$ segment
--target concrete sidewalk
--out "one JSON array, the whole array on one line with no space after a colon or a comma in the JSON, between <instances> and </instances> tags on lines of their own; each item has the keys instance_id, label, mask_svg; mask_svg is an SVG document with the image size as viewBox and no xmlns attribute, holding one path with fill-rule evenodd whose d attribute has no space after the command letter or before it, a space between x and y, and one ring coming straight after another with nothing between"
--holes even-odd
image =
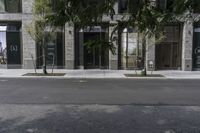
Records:
<instances>
[{"instance_id":1,"label":"concrete sidewalk","mask_svg":"<svg viewBox=\"0 0 200 133\"><path fill-rule=\"evenodd\" d=\"M74 70L58 69L54 70L54 73L65 73L65 75L63 76L52 76L54 77L48 76L47 77L41 76L22 76L25 74L30 73L34 73L34 70L32 69L0 69L0 78L129 78L131 77L127 77L123 74L136 74L136 71L132 70L101 70L97 69L93 70ZM131 78L141 79L139 78L145 79L143 78L150 79L162 79L160 78L166 79L164 78L171 79L200 79L200 71L192 71L188 72L184 71L173 71L169 70L171 71L154 71L153 74L159 74L165 76L163 77L133 77ZM39 73L43 72L42 71L41 69L36 71ZM48 71L50 74L52 70L49 69ZM140 71L137 71L137 74L140 74ZM151 74L151 72L147 72L150 74Z\"/></svg>"}]
</instances>

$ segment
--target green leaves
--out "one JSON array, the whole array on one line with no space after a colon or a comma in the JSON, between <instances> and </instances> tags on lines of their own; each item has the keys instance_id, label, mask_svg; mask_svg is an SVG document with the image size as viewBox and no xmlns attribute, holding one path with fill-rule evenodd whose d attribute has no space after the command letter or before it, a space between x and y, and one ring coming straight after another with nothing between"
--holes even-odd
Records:
<instances>
[{"instance_id":1,"label":"green leaves","mask_svg":"<svg viewBox=\"0 0 200 133\"><path fill-rule=\"evenodd\" d=\"M90 40L84 43L84 44L90 53L90 49L91 51L94 47L95 48L101 49L101 51L105 51L109 49L112 53L114 56L116 53L116 46L115 48L114 43L103 40Z\"/></svg>"},{"instance_id":2,"label":"green leaves","mask_svg":"<svg viewBox=\"0 0 200 133\"><path fill-rule=\"evenodd\" d=\"M102 18L104 14L111 15L111 16L115 14L113 7L114 3L115 5L115 0L57 0L57 5L56 5L54 13L47 16L46 15L46 19L50 22L55 25L63 25L66 23L79 23L80 25L80 27L84 27L86 25L88 26L96 24L102 21Z\"/></svg>"}]
</instances>

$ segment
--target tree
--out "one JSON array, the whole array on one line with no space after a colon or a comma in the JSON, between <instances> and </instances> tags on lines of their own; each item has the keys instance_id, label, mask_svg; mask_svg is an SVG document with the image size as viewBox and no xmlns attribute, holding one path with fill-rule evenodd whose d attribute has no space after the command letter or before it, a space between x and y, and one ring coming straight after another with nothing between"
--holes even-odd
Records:
<instances>
[{"instance_id":1,"label":"tree","mask_svg":"<svg viewBox=\"0 0 200 133\"><path fill-rule=\"evenodd\" d=\"M92 28L94 26L99 25L102 21L103 16L106 15L110 16L112 18L115 13L113 7L116 1L117 0L55 0L54 12L51 14L46 15L46 20L54 26L63 26L67 23L72 25L76 24L77 28L81 29L88 27ZM112 42L108 42L103 40L94 40L84 44L86 45L88 49L92 47L103 47L105 51L105 49L110 49L114 55L115 53L115 48Z\"/></svg>"},{"instance_id":2,"label":"tree","mask_svg":"<svg viewBox=\"0 0 200 133\"><path fill-rule=\"evenodd\" d=\"M47 20L52 23L52 24L57 26L64 25L67 23L77 24L81 27L90 26L94 25L102 21L102 17L106 14L112 16L115 14L113 7L113 4L114 6L116 0L56 0L53 13L46 16Z\"/></svg>"},{"instance_id":3,"label":"tree","mask_svg":"<svg viewBox=\"0 0 200 133\"><path fill-rule=\"evenodd\" d=\"M158 35L162 35L162 29L164 25L170 22L176 21L177 16L184 14L188 10L190 15L192 11L199 11L200 7L199 0L170 0L170 8L161 8L157 5L156 0L127 0L128 13L123 14L122 20L117 20L121 23L125 23L127 27L137 27L138 32L143 35L143 46L144 60L143 58L144 69L143 74L145 75L147 74L146 69L147 71L146 65L147 67L146 56L146 49L148 45L146 39L149 39L156 34ZM107 14L112 18L115 14L113 7L116 0L105 0L105 2L100 1L100 3L92 5L93 4L89 4L91 0L57 0L57 5L54 13L49 15L46 17L48 21L56 25L63 25L67 22L68 23L73 23L79 24L80 27L91 26L102 22L102 17ZM115 27L114 32L119 29L119 25L117 23Z\"/></svg>"},{"instance_id":4,"label":"tree","mask_svg":"<svg viewBox=\"0 0 200 133\"><path fill-rule=\"evenodd\" d=\"M157 6L155 2L152 2L152 0L138 0L132 1L134 0L128 0L128 8L127 13L123 14L125 19L125 20L119 20L120 23L123 23L125 21L125 26L127 27L131 27L136 28L138 33L142 36L142 49L143 57L142 62L144 69L143 67L142 75L146 76L147 75L147 71L146 52L149 45L147 42L147 40L151 40L151 38L155 38L155 35L159 35L161 36L157 36L159 39L156 39L156 41L160 41L160 38L162 38L163 37L162 32L162 28L168 21L169 23L170 17L169 12L165 9L160 10Z\"/></svg>"},{"instance_id":5,"label":"tree","mask_svg":"<svg viewBox=\"0 0 200 133\"><path fill-rule=\"evenodd\" d=\"M46 58L47 60L46 53L46 46L47 48L45 41L46 40L49 38L51 38L53 35L53 29L52 27L48 27L51 25L46 22L46 18L47 14L53 13L52 12L52 7L50 2L49 4L49 0L35 0L33 6L33 18L32 22L28 25L27 24L26 29L29 34L36 43L41 47L42 47L42 51L43 55L42 54L43 69L43 73L46 74L47 74L47 68ZM48 34L47 32L48 30Z\"/></svg>"}]
</instances>

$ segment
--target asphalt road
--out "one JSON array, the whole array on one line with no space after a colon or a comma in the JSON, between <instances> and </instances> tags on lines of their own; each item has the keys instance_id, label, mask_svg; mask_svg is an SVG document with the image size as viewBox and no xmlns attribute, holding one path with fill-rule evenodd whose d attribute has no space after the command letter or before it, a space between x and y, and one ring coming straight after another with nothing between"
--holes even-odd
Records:
<instances>
[{"instance_id":1,"label":"asphalt road","mask_svg":"<svg viewBox=\"0 0 200 133\"><path fill-rule=\"evenodd\" d=\"M200 106L200 80L169 80L165 79L159 80L151 80L117 79L66 79L0 79L0 103L3 104L92 104L115 105L178 105L187 105Z\"/></svg>"},{"instance_id":2,"label":"asphalt road","mask_svg":"<svg viewBox=\"0 0 200 133\"><path fill-rule=\"evenodd\" d=\"M0 133L200 133L200 80L171 80L163 79L161 80L123 79L44 79L0 79Z\"/></svg>"}]
</instances>

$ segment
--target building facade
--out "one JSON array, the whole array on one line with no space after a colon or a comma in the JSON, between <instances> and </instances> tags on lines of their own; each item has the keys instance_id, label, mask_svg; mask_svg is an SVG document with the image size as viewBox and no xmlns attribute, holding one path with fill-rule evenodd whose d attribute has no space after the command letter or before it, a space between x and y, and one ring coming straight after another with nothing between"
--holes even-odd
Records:
<instances>
[{"instance_id":1,"label":"building facade","mask_svg":"<svg viewBox=\"0 0 200 133\"><path fill-rule=\"evenodd\" d=\"M63 27L58 29L54 38L46 40L47 46L47 63L49 67L54 66L58 69L110 69L114 70L123 69L140 69L144 65L141 57L146 56L147 64L147 68L150 70L180 70L187 71L200 70L200 25L192 20L183 21L182 23L173 23L165 26L163 30L166 37L159 43L156 42L156 37L147 40L148 46L146 55L144 55L141 36L134 28L123 27L114 33L116 52L114 55L111 51L104 49L104 46L96 48L87 48L85 45L88 41L99 40L109 41L112 32L114 28L113 24L117 23L117 20L122 19L120 14L128 10L126 0L119 0L119 2L115 4L115 11L119 15L115 15L112 21L107 15L103 19L104 23L97 25L91 29L86 28L82 29L77 28L76 25L72 26L67 24ZM26 26L29 25L33 17L31 8L34 0L0 0L0 68L16 68L31 69L37 66L37 68L41 68L42 64L42 50L37 44L29 35L26 30ZM160 6L167 7L170 2L166 0L162 0Z\"/></svg>"}]
</instances>

